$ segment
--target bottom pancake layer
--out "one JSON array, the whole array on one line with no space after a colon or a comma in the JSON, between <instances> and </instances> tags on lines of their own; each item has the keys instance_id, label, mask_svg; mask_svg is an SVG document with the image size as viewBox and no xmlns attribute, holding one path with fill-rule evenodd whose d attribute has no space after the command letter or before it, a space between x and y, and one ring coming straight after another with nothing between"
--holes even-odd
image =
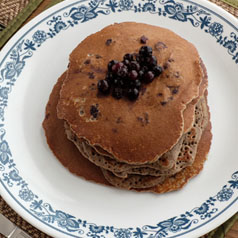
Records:
<instances>
[{"instance_id":1,"label":"bottom pancake layer","mask_svg":"<svg viewBox=\"0 0 238 238\"><path fill-rule=\"evenodd\" d=\"M43 125L49 146L55 155L58 159L70 172L82 177L88 180L107 185L111 185L105 178L100 168L92 163L81 154L77 148L71 141L67 139L65 132L64 121L57 118L57 113L56 108L59 98L59 94L61 87L63 81L67 73L64 73L58 80L57 84L54 87L49 99L46 109L46 113ZM175 175L171 177L165 179L163 183L150 188L136 189L138 191L150 191L158 193L162 193L170 191L177 190L183 187L188 181L191 178L198 174L202 169L208 152L210 148L212 135L211 134L211 125L210 120L204 130L199 143L195 160L192 166L187 167Z\"/></svg>"}]
</instances>

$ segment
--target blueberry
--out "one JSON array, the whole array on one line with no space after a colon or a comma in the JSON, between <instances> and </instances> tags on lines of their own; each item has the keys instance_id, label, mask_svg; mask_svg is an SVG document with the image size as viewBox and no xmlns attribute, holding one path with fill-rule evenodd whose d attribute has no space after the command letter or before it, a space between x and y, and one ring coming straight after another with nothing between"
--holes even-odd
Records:
<instances>
[{"instance_id":1,"label":"blueberry","mask_svg":"<svg viewBox=\"0 0 238 238\"><path fill-rule=\"evenodd\" d=\"M158 65L156 65L153 69L154 74L155 76L159 76L163 71L162 67Z\"/></svg>"},{"instance_id":2,"label":"blueberry","mask_svg":"<svg viewBox=\"0 0 238 238\"><path fill-rule=\"evenodd\" d=\"M108 70L111 71L113 65L117 64L119 62L116 60L111 60L108 64Z\"/></svg>"},{"instance_id":3,"label":"blueberry","mask_svg":"<svg viewBox=\"0 0 238 238\"><path fill-rule=\"evenodd\" d=\"M122 98L122 94L123 92L122 88L118 87L114 87L116 88L113 88L112 95L114 97L117 99L118 99Z\"/></svg>"},{"instance_id":4,"label":"blueberry","mask_svg":"<svg viewBox=\"0 0 238 238\"><path fill-rule=\"evenodd\" d=\"M140 60L140 55L137 53L135 53L133 54L134 58L133 60L139 62Z\"/></svg>"},{"instance_id":5,"label":"blueberry","mask_svg":"<svg viewBox=\"0 0 238 238\"><path fill-rule=\"evenodd\" d=\"M136 80L138 78L138 74L136 70L133 70L129 72L128 77L132 80Z\"/></svg>"},{"instance_id":6,"label":"blueberry","mask_svg":"<svg viewBox=\"0 0 238 238\"><path fill-rule=\"evenodd\" d=\"M141 79L143 78L144 72L145 71L141 70L138 72L138 78Z\"/></svg>"},{"instance_id":7,"label":"blueberry","mask_svg":"<svg viewBox=\"0 0 238 238\"><path fill-rule=\"evenodd\" d=\"M142 66L141 68L141 72L142 71L145 73L150 69L146 66Z\"/></svg>"},{"instance_id":8,"label":"blueberry","mask_svg":"<svg viewBox=\"0 0 238 238\"><path fill-rule=\"evenodd\" d=\"M118 86L120 79L116 78L113 78L112 82L114 86Z\"/></svg>"},{"instance_id":9,"label":"blueberry","mask_svg":"<svg viewBox=\"0 0 238 238\"><path fill-rule=\"evenodd\" d=\"M126 60L123 60L123 63L127 66L131 65L130 64L130 61L128 59L124 59Z\"/></svg>"},{"instance_id":10,"label":"blueberry","mask_svg":"<svg viewBox=\"0 0 238 238\"><path fill-rule=\"evenodd\" d=\"M123 64L123 66L119 68L116 74L118 77L123 78L127 77L128 73L128 69L127 66Z\"/></svg>"},{"instance_id":11,"label":"blueberry","mask_svg":"<svg viewBox=\"0 0 238 238\"><path fill-rule=\"evenodd\" d=\"M117 74L117 72L125 65L121 62L119 62L117 63L112 65L111 71L115 74Z\"/></svg>"},{"instance_id":12,"label":"blueberry","mask_svg":"<svg viewBox=\"0 0 238 238\"><path fill-rule=\"evenodd\" d=\"M126 86L126 81L120 78L115 78L113 81L113 83L114 87L125 88Z\"/></svg>"},{"instance_id":13,"label":"blueberry","mask_svg":"<svg viewBox=\"0 0 238 238\"><path fill-rule=\"evenodd\" d=\"M142 46L139 51L139 55L142 56L146 56L144 57L148 56L151 56L153 51L151 47L149 46Z\"/></svg>"},{"instance_id":14,"label":"blueberry","mask_svg":"<svg viewBox=\"0 0 238 238\"><path fill-rule=\"evenodd\" d=\"M107 80L99 80L97 86L99 91L104 94L108 94L110 91L110 86Z\"/></svg>"},{"instance_id":15,"label":"blueberry","mask_svg":"<svg viewBox=\"0 0 238 238\"><path fill-rule=\"evenodd\" d=\"M123 58L125 60L127 60L132 61L133 59L133 54L128 54L130 53L126 54L125 54Z\"/></svg>"},{"instance_id":16,"label":"blueberry","mask_svg":"<svg viewBox=\"0 0 238 238\"><path fill-rule=\"evenodd\" d=\"M110 72L108 72L105 78L105 81L106 79L109 83L112 82L112 81L114 78L112 73Z\"/></svg>"},{"instance_id":17,"label":"blueberry","mask_svg":"<svg viewBox=\"0 0 238 238\"><path fill-rule=\"evenodd\" d=\"M139 55L138 58L138 60L137 60L140 64L142 67L145 63L145 58L147 57Z\"/></svg>"},{"instance_id":18,"label":"blueberry","mask_svg":"<svg viewBox=\"0 0 238 238\"><path fill-rule=\"evenodd\" d=\"M139 71L140 69L140 64L136 61L131 61L130 65L130 69L133 70Z\"/></svg>"},{"instance_id":19,"label":"blueberry","mask_svg":"<svg viewBox=\"0 0 238 238\"><path fill-rule=\"evenodd\" d=\"M127 87L128 83L125 79L124 80L120 80L118 84L118 87L124 88L123 89Z\"/></svg>"},{"instance_id":20,"label":"blueberry","mask_svg":"<svg viewBox=\"0 0 238 238\"><path fill-rule=\"evenodd\" d=\"M127 94L128 98L131 100L136 100L138 98L139 94L139 90L136 88L129 88Z\"/></svg>"},{"instance_id":21,"label":"blueberry","mask_svg":"<svg viewBox=\"0 0 238 238\"><path fill-rule=\"evenodd\" d=\"M146 64L151 68L152 68L157 65L157 58L153 55L149 57L147 57L145 58Z\"/></svg>"},{"instance_id":22,"label":"blueberry","mask_svg":"<svg viewBox=\"0 0 238 238\"><path fill-rule=\"evenodd\" d=\"M151 71L149 71L145 73L143 77L143 81L146 83L151 83L154 79L154 73Z\"/></svg>"},{"instance_id":23,"label":"blueberry","mask_svg":"<svg viewBox=\"0 0 238 238\"><path fill-rule=\"evenodd\" d=\"M135 88L139 89L141 86L141 81L137 79L136 80L130 81L129 87L131 88Z\"/></svg>"},{"instance_id":24,"label":"blueberry","mask_svg":"<svg viewBox=\"0 0 238 238\"><path fill-rule=\"evenodd\" d=\"M145 45L140 48L139 53L128 53L123 56L123 61L111 60L108 64L108 71L105 79L98 82L98 90L105 94L111 91L114 98L119 99L127 95L130 100L134 100L138 98L141 89L143 84L151 83L155 77L160 75L163 70L161 66L157 65L157 58L153 55L153 51L151 47ZM141 43L145 44L148 39L144 35L141 38Z\"/></svg>"}]
</instances>

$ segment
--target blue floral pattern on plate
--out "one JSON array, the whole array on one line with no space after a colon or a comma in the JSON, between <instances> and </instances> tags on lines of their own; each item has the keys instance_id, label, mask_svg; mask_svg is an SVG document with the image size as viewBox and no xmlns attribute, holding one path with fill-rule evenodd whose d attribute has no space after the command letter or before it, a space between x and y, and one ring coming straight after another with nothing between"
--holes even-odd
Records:
<instances>
[{"instance_id":1,"label":"blue floral pattern on plate","mask_svg":"<svg viewBox=\"0 0 238 238\"><path fill-rule=\"evenodd\" d=\"M75 3L70 9L59 14L54 14L51 18L47 20L48 30L36 30L30 37L30 34L18 41L16 45L9 53L5 60L1 63L0 70L0 120L4 123L4 111L8 104L8 96L11 92L13 86L27 63L27 59L33 56L34 52L45 42L71 27L75 27L81 23L94 19L100 15L108 15L117 12L130 11L136 13L148 12L163 17L190 24L213 37L214 42L225 48L235 64L238 64L238 35L237 30L229 33L225 33L222 21L218 22L213 20L213 12L193 2L186 1L162 0L143 0L139 1L131 0L92 0L79 3ZM1 183L7 188L15 187L18 191L18 199L23 201L29 212L43 222L62 232L75 237L81 236L95 238L113 237L118 238L153 238L181 236L193 228L217 216L222 212L217 208L216 204L231 201L231 204L237 201L238 197L234 198L235 191L238 190L238 171L233 173L230 180L215 195L210 197L198 207L192 209L181 214L160 222L154 225L145 225L141 227L118 228L113 226L105 226L94 224L88 221L77 218L60 210L55 210L52 205L44 201L40 198L29 188L27 183L20 175L12 156L9 145L5 138L6 131L3 124L0 124L0 161Z\"/></svg>"}]
</instances>

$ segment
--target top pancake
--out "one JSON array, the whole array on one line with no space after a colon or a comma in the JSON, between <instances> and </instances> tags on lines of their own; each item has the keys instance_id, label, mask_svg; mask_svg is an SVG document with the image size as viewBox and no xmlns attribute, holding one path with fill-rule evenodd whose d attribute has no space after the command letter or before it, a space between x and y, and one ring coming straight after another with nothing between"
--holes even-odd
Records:
<instances>
[{"instance_id":1,"label":"top pancake","mask_svg":"<svg viewBox=\"0 0 238 238\"><path fill-rule=\"evenodd\" d=\"M70 56L70 62L67 76L62 86L57 109L59 118L66 120L78 138L84 138L90 144L101 148L113 156L117 160L128 163L141 164L155 161L163 154L175 145L183 133L184 129L184 123L183 112L187 104L199 96L199 88L203 76L198 52L192 44L167 29L139 23L132 23L128 22L109 26L87 38L77 46ZM147 44L153 48L153 54L157 57L158 63L164 67L162 75L146 86L136 101L132 102L126 99L117 100L110 96L99 95L96 87L98 80L105 78L108 62L113 59L121 61L126 53L138 52L141 46L140 39L144 34L148 39ZM173 94L173 88L179 89L177 93ZM112 39L111 44L106 43L108 39Z\"/></svg>"}]
</instances>

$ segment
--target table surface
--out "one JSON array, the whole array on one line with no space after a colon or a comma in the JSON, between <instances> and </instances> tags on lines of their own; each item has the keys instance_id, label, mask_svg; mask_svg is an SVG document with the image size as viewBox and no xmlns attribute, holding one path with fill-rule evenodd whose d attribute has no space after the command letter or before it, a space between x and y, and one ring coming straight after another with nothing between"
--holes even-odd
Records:
<instances>
[{"instance_id":1,"label":"table surface","mask_svg":"<svg viewBox=\"0 0 238 238\"><path fill-rule=\"evenodd\" d=\"M235 224L228 233L226 237L227 238L237 238L238 236L238 222L235 223Z\"/></svg>"},{"instance_id":2,"label":"table surface","mask_svg":"<svg viewBox=\"0 0 238 238\"><path fill-rule=\"evenodd\" d=\"M43 11L48 8L48 7L52 2L52 0L44 0L38 7L30 16L23 25L30 21L32 19ZM226 235L225 238L238 238L238 220L232 227ZM218 5L222 5L216 0L209 0L212 2L217 4ZM1 238L1 234L0 237ZM214 238L216 238L215 236Z\"/></svg>"}]
</instances>

